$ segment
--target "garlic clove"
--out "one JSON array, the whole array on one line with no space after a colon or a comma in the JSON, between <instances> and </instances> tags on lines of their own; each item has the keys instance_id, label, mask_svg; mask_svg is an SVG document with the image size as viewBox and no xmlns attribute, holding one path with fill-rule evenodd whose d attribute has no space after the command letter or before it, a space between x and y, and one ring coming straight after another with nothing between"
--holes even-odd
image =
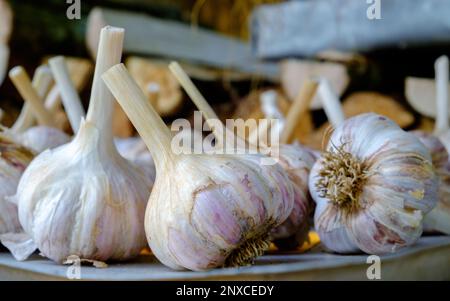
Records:
<instances>
[{"instance_id":1,"label":"garlic clove","mask_svg":"<svg viewBox=\"0 0 450 301\"><path fill-rule=\"evenodd\" d=\"M172 134L121 63L104 73L103 79L122 107L151 151L156 165L157 175L146 211L145 228L149 244L156 257L164 264L175 269L204 270L225 265L235 266L249 264L269 246L268 232L274 227L282 223L292 210L293 199L285 196L292 193L292 185L277 185L281 183L290 183L280 168L280 174L274 170L272 174L262 172L260 163L263 155L177 155L171 151Z\"/></svg>"},{"instance_id":2,"label":"garlic clove","mask_svg":"<svg viewBox=\"0 0 450 301\"><path fill-rule=\"evenodd\" d=\"M393 122L382 116L370 113L361 115L348 119L334 131L327 149L315 164L311 172L309 186L317 207L315 217L315 226L323 242L327 248L337 252L352 252L356 248L370 254L381 254L395 251L402 247L411 245L419 238L422 232L423 216L436 206L437 199L438 179L431 163L431 157L425 146L412 134L403 131ZM341 228L339 235L329 234L335 228ZM337 240L339 236L344 237L345 247Z\"/></svg>"}]
</instances>

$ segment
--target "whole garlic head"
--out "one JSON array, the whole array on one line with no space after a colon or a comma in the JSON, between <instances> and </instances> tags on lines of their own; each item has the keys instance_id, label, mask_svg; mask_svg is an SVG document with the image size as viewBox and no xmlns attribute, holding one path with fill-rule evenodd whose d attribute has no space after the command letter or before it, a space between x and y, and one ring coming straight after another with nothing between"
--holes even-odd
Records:
<instances>
[{"instance_id":1,"label":"whole garlic head","mask_svg":"<svg viewBox=\"0 0 450 301\"><path fill-rule=\"evenodd\" d=\"M145 174L119 155L113 143L112 127L113 97L101 80L100 75L111 66L120 62L124 33L123 29L106 26L101 31L90 104L86 119L81 122L77 135L70 143L45 151L36 157L28 167L20 180L15 198L18 205L20 222L25 231L31 238L44 256L60 263L72 255L76 255L82 259L106 261L107 260L125 260L138 255L146 243L144 228L144 210L150 190ZM19 254L15 258L24 259L24 254ZM14 246L9 248L14 253Z\"/></svg>"},{"instance_id":2,"label":"whole garlic head","mask_svg":"<svg viewBox=\"0 0 450 301\"><path fill-rule=\"evenodd\" d=\"M256 155L176 155L171 148L172 135L162 120L150 104L123 65L116 65L106 72L102 77L136 128L151 152L156 166L157 176L147 207L145 221L145 228L149 244L153 252L162 263L174 269L204 270L225 265L232 266L249 264L269 246L269 231L283 222L291 212L293 204L292 187L286 175L281 168L272 170L272 173L264 172L259 164L262 156Z\"/></svg>"},{"instance_id":3,"label":"whole garlic head","mask_svg":"<svg viewBox=\"0 0 450 301\"><path fill-rule=\"evenodd\" d=\"M33 152L26 148L14 142L10 139L1 134L0 135L0 234L11 232L16 232L20 231L21 227L19 222L16 204L12 203L8 198L16 193L16 189L20 178L23 172L34 156Z\"/></svg>"},{"instance_id":4,"label":"whole garlic head","mask_svg":"<svg viewBox=\"0 0 450 301\"><path fill-rule=\"evenodd\" d=\"M316 229L322 241L327 248L340 253L354 252L361 250L370 254L379 254L392 252L416 242L422 233L423 217L436 205L438 198L438 179L431 162L431 157L427 149L413 134L405 132L386 117L370 113L350 118L335 130L325 151L315 164L311 172L309 183L310 191L316 204L316 208L314 220Z\"/></svg>"},{"instance_id":5,"label":"whole garlic head","mask_svg":"<svg viewBox=\"0 0 450 301\"><path fill-rule=\"evenodd\" d=\"M26 170L20 181L15 198L18 200L20 221L26 233L31 236L42 254L55 261L62 263L69 255L77 255L81 258L100 260L123 260L137 255L146 244L143 228L145 207L149 193L147 181L142 173L137 172L134 167L107 145L101 137L101 132L91 122L82 122L79 132L71 142L54 149L45 151L36 157Z\"/></svg>"},{"instance_id":6,"label":"whole garlic head","mask_svg":"<svg viewBox=\"0 0 450 301\"><path fill-rule=\"evenodd\" d=\"M166 265L174 269L204 270L220 266L236 266L249 264L269 246L269 231L284 221L292 210L292 205L273 201L281 198L276 194L288 194L288 191L274 190L275 186L266 184L287 181L280 172L279 178L263 178L258 165L249 160L226 156L220 157L212 156L194 157L186 156L175 164L165 166L157 176L147 209L145 227L149 244L156 257ZM174 175L184 175L183 183L174 183L173 179Z\"/></svg>"}]
</instances>

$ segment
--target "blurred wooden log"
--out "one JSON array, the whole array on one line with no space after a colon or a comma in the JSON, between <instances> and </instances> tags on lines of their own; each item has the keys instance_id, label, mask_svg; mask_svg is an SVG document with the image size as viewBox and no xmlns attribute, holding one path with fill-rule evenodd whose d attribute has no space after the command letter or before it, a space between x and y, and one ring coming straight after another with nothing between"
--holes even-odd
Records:
<instances>
[{"instance_id":1,"label":"blurred wooden log","mask_svg":"<svg viewBox=\"0 0 450 301\"><path fill-rule=\"evenodd\" d=\"M411 106L418 112L425 116L435 118L436 116L436 93L435 80L433 79L424 78L408 77L405 81L405 94L408 101ZM450 90L450 83L449 88ZM450 113L450 106L449 111Z\"/></svg>"},{"instance_id":2,"label":"blurred wooden log","mask_svg":"<svg viewBox=\"0 0 450 301\"><path fill-rule=\"evenodd\" d=\"M405 109L405 108L394 99L388 96L374 92L355 92L345 99L343 103L343 109L344 113L347 118L368 112L373 112L387 117L397 123L400 127L405 128L413 124L414 120L413 114Z\"/></svg>"},{"instance_id":3,"label":"blurred wooden log","mask_svg":"<svg viewBox=\"0 0 450 301\"><path fill-rule=\"evenodd\" d=\"M129 57L126 61L126 65L131 74L150 101L158 113L163 117L172 115L176 113L180 107L183 99L179 83L168 69L166 64L159 64L147 59L136 57Z\"/></svg>"},{"instance_id":4,"label":"blurred wooden log","mask_svg":"<svg viewBox=\"0 0 450 301\"><path fill-rule=\"evenodd\" d=\"M107 24L125 28L127 32L124 43L124 53L128 53L167 57L223 69L233 69L276 81L279 75L278 64L274 63L263 63L256 59L252 54L250 45L239 40L222 35L209 30L198 28L194 29L187 24L155 18L144 14L134 13L101 8L94 8L89 14L86 32L86 43L91 55L95 58L100 29Z\"/></svg>"},{"instance_id":5,"label":"blurred wooden log","mask_svg":"<svg viewBox=\"0 0 450 301\"><path fill-rule=\"evenodd\" d=\"M338 96L342 95L348 85L350 80L345 65L337 63L308 61L292 59L281 61L280 73L281 85L287 96L291 101L294 100L303 84L305 82L310 79L318 78L319 77L328 79L333 89ZM311 105L311 109L318 109L322 108L322 104L320 98L316 95L312 101Z\"/></svg>"},{"instance_id":6,"label":"blurred wooden log","mask_svg":"<svg viewBox=\"0 0 450 301\"><path fill-rule=\"evenodd\" d=\"M9 54L8 42L11 34L12 28L12 23L13 15L10 7L8 3L4 0L0 0L0 85L2 84L6 74L8 68Z\"/></svg>"}]
</instances>

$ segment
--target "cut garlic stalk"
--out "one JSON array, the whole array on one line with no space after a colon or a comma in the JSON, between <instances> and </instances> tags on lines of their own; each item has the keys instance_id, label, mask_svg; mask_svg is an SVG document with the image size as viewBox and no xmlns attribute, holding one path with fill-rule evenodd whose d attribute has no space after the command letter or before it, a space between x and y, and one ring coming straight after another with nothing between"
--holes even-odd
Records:
<instances>
[{"instance_id":1,"label":"cut garlic stalk","mask_svg":"<svg viewBox=\"0 0 450 301\"><path fill-rule=\"evenodd\" d=\"M36 89L36 93L37 93L40 99L44 98L53 82L53 81L50 69L46 65L41 65L35 70L32 82L32 86ZM25 102L19 115L17 119L11 128L14 133L21 133L27 130L32 122L29 120L34 118L32 107L28 102Z\"/></svg>"},{"instance_id":2,"label":"cut garlic stalk","mask_svg":"<svg viewBox=\"0 0 450 301\"><path fill-rule=\"evenodd\" d=\"M285 197L292 193L292 188L277 184L286 181L282 174L263 174L257 160L262 156L254 155L176 155L171 149L171 133L122 64L112 68L103 75L104 80L138 131L151 152L155 162L157 175L146 212L145 227L148 241L152 251L163 264L175 269L204 270L225 265L236 266L249 264L269 246L268 234L271 229L284 221L292 210L293 200Z\"/></svg>"},{"instance_id":3,"label":"cut garlic stalk","mask_svg":"<svg viewBox=\"0 0 450 301\"><path fill-rule=\"evenodd\" d=\"M23 67L19 66L12 69L9 74L10 78L25 101L25 105L29 105L37 120L38 120L39 126L28 129L22 132L15 132L13 131L8 133L17 142L39 153L49 148L53 148L69 141L69 136L63 132L53 127L54 123L50 113L46 110L39 94L39 93L47 89L42 88L49 83L44 72L48 71L41 69L36 71L43 74L37 74L36 78L35 87L31 82L29 77ZM27 109L25 106L24 113L26 114ZM22 128L20 125L14 128ZM22 124L22 119L18 121Z\"/></svg>"},{"instance_id":4,"label":"cut garlic stalk","mask_svg":"<svg viewBox=\"0 0 450 301\"><path fill-rule=\"evenodd\" d=\"M286 249L295 248L303 243L306 237L309 228L308 223L308 216L311 211L313 205L308 190L308 176L315 159L307 150L299 146L283 144L279 146L279 164L284 170L289 179L294 189L294 204L292 212L286 221L271 232L271 236L278 247ZM222 129L215 127L211 120L219 120L217 116L211 107L178 63L172 62L169 67L172 72L200 111L204 114L205 118L210 124L217 139L221 138L223 130L231 134L226 136L230 140L225 142L232 144L235 136L222 124ZM266 166L262 171L269 173L274 169L279 168L278 164L274 166ZM274 95L266 95L266 105L273 106L273 104L267 104L274 101ZM240 145L245 145L245 141L241 141ZM235 138L241 140L239 135ZM269 113L272 113L268 107ZM311 93L311 99L313 94Z\"/></svg>"},{"instance_id":5,"label":"cut garlic stalk","mask_svg":"<svg viewBox=\"0 0 450 301\"><path fill-rule=\"evenodd\" d=\"M49 60L49 64L51 69L60 93L63 105L67 113L70 124L74 133L78 132L81 120L85 115L84 109L80 98L71 80L65 61L64 57L58 56Z\"/></svg>"},{"instance_id":6,"label":"cut garlic stalk","mask_svg":"<svg viewBox=\"0 0 450 301\"><path fill-rule=\"evenodd\" d=\"M58 263L63 263L71 254L83 259L104 261L109 260L124 260L137 256L146 243L144 228L144 211L150 191L145 175L119 155L113 143L112 129L113 98L99 76L110 67L120 61L124 30L107 26L101 32L99 48L89 109L87 114L86 121L82 121L78 132L72 141L55 149L46 151L37 156L28 167L21 178L15 197L18 205L20 222L24 230L33 241L42 254ZM27 254L22 253L20 241L16 241L14 245L8 246L17 259L25 259Z\"/></svg>"},{"instance_id":7,"label":"cut garlic stalk","mask_svg":"<svg viewBox=\"0 0 450 301\"><path fill-rule=\"evenodd\" d=\"M316 208L314 220L316 229L324 245L330 250L341 253L355 252L361 250L370 254L381 254L395 251L416 242L422 233L423 216L435 207L438 199L438 178L433 168L430 155L427 149L413 134L405 132L392 121L383 116L370 113L350 118L336 128L331 137L326 150L314 165L310 175L309 185L312 196L316 203Z\"/></svg>"}]
</instances>

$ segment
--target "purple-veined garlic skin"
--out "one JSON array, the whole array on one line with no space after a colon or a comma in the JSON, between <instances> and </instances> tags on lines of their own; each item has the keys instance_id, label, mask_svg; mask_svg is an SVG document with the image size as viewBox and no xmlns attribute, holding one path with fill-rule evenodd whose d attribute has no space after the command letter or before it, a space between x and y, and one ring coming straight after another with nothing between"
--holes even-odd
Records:
<instances>
[{"instance_id":1,"label":"purple-veined garlic skin","mask_svg":"<svg viewBox=\"0 0 450 301\"><path fill-rule=\"evenodd\" d=\"M16 205L7 198L15 194L19 180L23 172L34 156L32 151L14 142L10 139L1 134L0 135L0 234L19 232L21 228L18 217L18 210Z\"/></svg>"},{"instance_id":2,"label":"purple-veined garlic skin","mask_svg":"<svg viewBox=\"0 0 450 301\"><path fill-rule=\"evenodd\" d=\"M450 164L447 150L441 139L432 134L419 131L413 131L414 134L418 136L420 140L429 150L432 158L432 161L440 180L439 187L439 200L435 208L425 216L424 223L424 232L441 232L450 235Z\"/></svg>"},{"instance_id":3,"label":"purple-veined garlic skin","mask_svg":"<svg viewBox=\"0 0 450 301\"><path fill-rule=\"evenodd\" d=\"M155 184L147 207L145 227L149 244L156 257L164 264L174 269L205 270L222 266L232 266L249 264L269 246L268 234L272 228L281 224L289 215L293 207L293 188L281 167L271 168L271 172L264 171L259 162L263 156L255 155L231 156L199 155L187 155L175 163L168 162L158 170Z\"/></svg>"},{"instance_id":4,"label":"purple-veined garlic skin","mask_svg":"<svg viewBox=\"0 0 450 301\"><path fill-rule=\"evenodd\" d=\"M306 148L297 145L281 144L279 151L279 163L287 173L293 184L294 190L294 204L293 209L286 221L272 231L271 234L274 239L274 243L280 248L285 249L291 249L300 246L306 239L310 227L309 216L313 211L314 204L309 193L308 182L310 171L316 159L312 153Z\"/></svg>"},{"instance_id":5,"label":"purple-veined garlic skin","mask_svg":"<svg viewBox=\"0 0 450 301\"><path fill-rule=\"evenodd\" d=\"M62 131L58 129L52 127L42 126L36 126L32 127L17 135L16 139L23 145L39 153L47 149L51 149L66 143L70 141L70 136L66 134Z\"/></svg>"},{"instance_id":6,"label":"purple-veined garlic skin","mask_svg":"<svg viewBox=\"0 0 450 301\"><path fill-rule=\"evenodd\" d=\"M42 254L56 262L62 263L69 255L76 255L83 259L104 260L124 260L137 256L146 243L144 228L144 213L150 190L147 178L130 163L119 155L113 145L105 142L96 126L88 121L82 121L78 133L70 143L42 152L33 160L25 171L19 183L15 197L18 204L20 222L24 230L32 239Z\"/></svg>"},{"instance_id":7,"label":"purple-veined garlic skin","mask_svg":"<svg viewBox=\"0 0 450 301\"><path fill-rule=\"evenodd\" d=\"M381 115L370 113L356 116L347 120L333 132L327 149L313 166L309 182L310 192L316 204L314 224L323 244L330 250L341 253L348 253L361 251L371 254L380 254L394 252L401 248L415 243L422 234L423 217L435 207L438 199L438 177L433 168L430 153L414 134L405 132L392 121Z\"/></svg>"}]
</instances>

